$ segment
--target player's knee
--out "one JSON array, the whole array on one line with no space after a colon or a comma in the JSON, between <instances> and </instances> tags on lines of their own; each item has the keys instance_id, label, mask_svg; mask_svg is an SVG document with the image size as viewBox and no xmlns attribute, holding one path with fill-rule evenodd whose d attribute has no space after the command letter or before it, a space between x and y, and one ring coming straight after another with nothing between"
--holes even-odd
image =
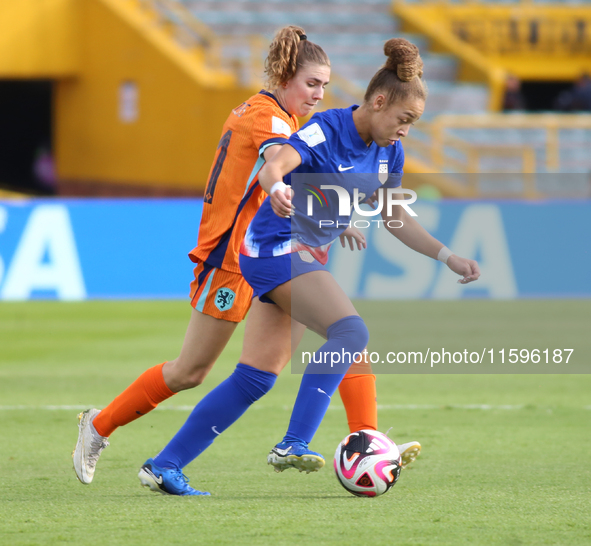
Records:
<instances>
[{"instance_id":1,"label":"player's knee","mask_svg":"<svg viewBox=\"0 0 591 546\"><path fill-rule=\"evenodd\" d=\"M185 390L189 389L194 388L202 384L207 374L198 372L181 379L182 384L182 388L179 390Z\"/></svg>"},{"instance_id":2,"label":"player's knee","mask_svg":"<svg viewBox=\"0 0 591 546\"><path fill-rule=\"evenodd\" d=\"M170 389L177 392L194 388L202 384L209 372L213 364L197 362L186 362L179 358L172 362L172 365L168 373L167 383Z\"/></svg>"},{"instance_id":3,"label":"player's knee","mask_svg":"<svg viewBox=\"0 0 591 546\"><path fill-rule=\"evenodd\" d=\"M361 353L367 345L369 340L369 332L362 318L356 315L352 315L339 320L332 324L327 330L327 335L328 339L332 339L339 340L342 344L345 350L351 353Z\"/></svg>"}]
</instances>

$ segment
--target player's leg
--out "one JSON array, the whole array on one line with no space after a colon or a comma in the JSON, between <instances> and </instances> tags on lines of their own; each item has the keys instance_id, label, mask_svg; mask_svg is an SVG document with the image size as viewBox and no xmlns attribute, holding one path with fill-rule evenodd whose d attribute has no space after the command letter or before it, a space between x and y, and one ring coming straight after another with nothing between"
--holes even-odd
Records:
<instances>
[{"instance_id":1,"label":"player's leg","mask_svg":"<svg viewBox=\"0 0 591 546\"><path fill-rule=\"evenodd\" d=\"M268 296L300 323L304 324L327 340L313 356L304 374L296 400L287 432L282 442L276 445L269 455L268 461L278 472L292 466L309 473L323 467L324 461L320 455L309 450L308 446L320 424L330 403L331 398L352 362L359 357L368 341L367 328L347 296L329 273L323 270L315 270L300 275L271 291Z\"/></svg>"},{"instance_id":2,"label":"player's leg","mask_svg":"<svg viewBox=\"0 0 591 546\"><path fill-rule=\"evenodd\" d=\"M299 344L305 331L305 326L294 320L279 307L270 301L262 302L256 297L253 302L246 324L245 332L240 362L253 367L279 375L291 358L293 353Z\"/></svg>"},{"instance_id":3,"label":"player's leg","mask_svg":"<svg viewBox=\"0 0 591 546\"><path fill-rule=\"evenodd\" d=\"M339 391L346 410L350 432L355 432L361 430L377 430L377 409L375 375L371 374L371 367L368 361L367 353L364 358L353 364L339 386ZM415 461L421 451L421 444L415 440L401 444L397 444L401 457L401 467L404 468L409 464Z\"/></svg>"},{"instance_id":4,"label":"player's leg","mask_svg":"<svg viewBox=\"0 0 591 546\"><path fill-rule=\"evenodd\" d=\"M158 404L180 391L199 385L210 370L228 342L236 327L236 323L222 320L204 314L193 309L179 357L150 369L145 372L122 393L113 400L94 420L96 430L103 436L109 437L115 429L129 423L154 409Z\"/></svg>"},{"instance_id":5,"label":"player's leg","mask_svg":"<svg viewBox=\"0 0 591 546\"><path fill-rule=\"evenodd\" d=\"M245 411L272 388L277 376L289 360L291 352L290 334L294 344L298 345L304 330L303 325L293 324L290 317L276 305L261 302L255 298L246 322L243 348L240 361L231 376L207 394L196 406L184 424L167 445L158 455L144 463L138 475L142 484L155 491L171 494L198 494L182 480L182 469L210 446L217 437L242 416Z\"/></svg>"},{"instance_id":6,"label":"player's leg","mask_svg":"<svg viewBox=\"0 0 591 546\"><path fill-rule=\"evenodd\" d=\"M377 407L376 378L372 371L368 353L364 352L362 358L358 359L350 368L339 386L339 392L345 408L350 432L355 432L361 430L377 430Z\"/></svg>"},{"instance_id":7,"label":"player's leg","mask_svg":"<svg viewBox=\"0 0 591 546\"><path fill-rule=\"evenodd\" d=\"M81 482L87 484L92 481L97 461L102 451L108 444L107 438L119 427L127 424L148 413L160 403L182 390L194 387L201 383L226 345L237 325L244 317L249 308L252 291L241 275L216 269L200 263L195 269L195 279L192 284L192 300L193 310L179 357L151 368L142 374L126 389L101 411L92 409L79 415L79 436L73 455L75 473ZM218 295L223 291L223 299Z\"/></svg>"},{"instance_id":8,"label":"player's leg","mask_svg":"<svg viewBox=\"0 0 591 546\"><path fill-rule=\"evenodd\" d=\"M79 436L73 455L73 463L75 471L80 481L85 484L91 483L99 456L104 448L109 445L107 438L119 427L128 424L153 410L158 404L174 395L179 387L188 384L188 380L182 384L182 369L195 385L204 378L227 343L237 324L217 319L193 310L180 356L173 361L155 366L144 372L103 410L91 409L79 415ZM172 379L174 390L166 384L165 373L167 363L175 373L168 375Z\"/></svg>"}]
</instances>

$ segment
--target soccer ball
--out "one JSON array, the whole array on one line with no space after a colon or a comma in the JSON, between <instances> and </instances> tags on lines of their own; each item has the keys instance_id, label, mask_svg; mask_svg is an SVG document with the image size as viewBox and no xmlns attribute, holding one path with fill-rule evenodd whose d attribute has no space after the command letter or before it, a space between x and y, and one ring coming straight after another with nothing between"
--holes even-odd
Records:
<instances>
[{"instance_id":1,"label":"soccer ball","mask_svg":"<svg viewBox=\"0 0 591 546\"><path fill-rule=\"evenodd\" d=\"M357 496L373 497L381 495L388 491L398 480L401 468L401 456L395 443L383 433L372 430L363 430L348 435L338 446L334 458L334 466L338 481L349 492Z\"/></svg>"}]
</instances>

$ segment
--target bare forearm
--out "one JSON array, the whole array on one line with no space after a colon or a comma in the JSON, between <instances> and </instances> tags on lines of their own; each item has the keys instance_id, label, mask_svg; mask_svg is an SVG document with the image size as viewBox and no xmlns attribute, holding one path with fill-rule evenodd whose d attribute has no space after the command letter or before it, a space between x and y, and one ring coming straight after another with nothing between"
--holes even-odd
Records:
<instances>
[{"instance_id":1,"label":"bare forearm","mask_svg":"<svg viewBox=\"0 0 591 546\"><path fill-rule=\"evenodd\" d=\"M272 187L274 183L283 179L283 174L279 165L270 162L265 165L260 172L258 177L259 183L263 190L268 194L269 194Z\"/></svg>"},{"instance_id":2,"label":"bare forearm","mask_svg":"<svg viewBox=\"0 0 591 546\"><path fill-rule=\"evenodd\" d=\"M447 250L447 254L439 257L439 252L444 248L443 244L432 236L412 217L401 208L395 210L393 217L389 218L382 214L385 221L386 229L395 236L408 247L418 252L434 259L441 259L452 271L463 277L457 281L463 285L476 280L480 277L480 271L477 262L473 260L460 257ZM400 226L402 222L402 227L393 227L397 225ZM388 226L389 219L391 221Z\"/></svg>"},{"instance_id":3,"label":"bare forearm","mask_svg":"<svg viewBox=\"0 0 591 546\"><path fill-rule=\"evenodd\" d=\"M390 226L386 224L386 228L403 243L411 249L434 259L437 259L438 253L444 245L427 232L414 218L404 211L395 219L399 222L390 222ZM390 227L399 225L402 221L402 227Z\"/></svg>"},{"instance_id":4,"label":"bare forearm","mask_svg":"<svg viewBox=\"0 0 591 546\"><path fill-rule=\"evenodd\" d=\"M287 145L282 147L272 146L266 150L264 155L266 162L258 176L259 183L263 190L269 195L271 189L276 182L282 181L284 176L301 164L301 158L298 152L291 146Z\"/></svg>"}]
</instances>

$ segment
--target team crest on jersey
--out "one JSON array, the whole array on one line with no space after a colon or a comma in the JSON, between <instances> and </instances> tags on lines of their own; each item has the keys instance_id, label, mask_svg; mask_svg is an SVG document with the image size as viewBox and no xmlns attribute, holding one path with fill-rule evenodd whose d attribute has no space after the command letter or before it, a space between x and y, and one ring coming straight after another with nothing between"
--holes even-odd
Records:
<instances>
[{"instance_id":1,"label":"team crest on jersey","mask_svg":"<svg viewBox=\"0 0 591 546\"><path fill-rule=\"evenodd\" d=\"M380 160L378 174L378 178L381 184L385 184L388 180L388 164L387 160Z\"/></svg>"},{"instance_id":2,"label":"team crest on jersey","mask_svg":"<svg viewBox=\"0 0 591 546\"><path fill-rule=\"evenodd\" d=\"M313 147L327 140L321 128L318 123L314 123L298 131L298 135L309 147Z\"/></svg>"},{"instance_id":3,"label":"team crest on jersey","mask_svg":"<svg viewBox=\"0 0 591 546\"><path fill-rule=\"evenodd\" d=\"M215 304L218 309L223 312L228 310L232 308L235 298L235 293L230 289L226 287L218 289L215 300Z\"/></svg>"}]
</instances>

